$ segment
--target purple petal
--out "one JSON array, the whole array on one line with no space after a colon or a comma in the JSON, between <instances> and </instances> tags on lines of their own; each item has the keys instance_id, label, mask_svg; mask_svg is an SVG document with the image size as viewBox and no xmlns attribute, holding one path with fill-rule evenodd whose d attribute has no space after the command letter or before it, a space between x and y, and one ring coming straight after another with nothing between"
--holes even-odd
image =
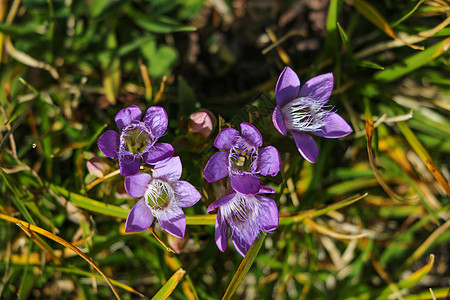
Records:
<instances>
[{"instance_id":1,"label":"purple petal","mask_svg":"<svg viewBox=\"0 0 450 300\"><path fill-rule=\"evenodd\" d=\"M153 221L153 215L149 207L145 204L145 200L142 198L135 204L128 215L125 226L125 232L140 232L145 230L149 228Z\"/></svg>"},{"instance_id":2,"label":"purple petal","mask_svg":"<svg viewBox=\"0 0 450 300\"><path fill-rule=\"evenodd\" d=\"M174 207L170 209L172 210L167 210L167 212L163 212L162 214L158 216L158 221L164 230L176 237L180 238L180 239L184 238L186 226L186 221L184 213L180 207Z\"/></svg>"},{"instance_id":3,"label":"purple petal","mask_svg":"<svg viewBox=\"0 0 450 300\"><path fill-rule=\"evenodd\" d=\"M125 177L128 176L133 175L139 172L140 167L141 163L141 160L139 156L128 155L124 155L124 156L119 157L119 162L120 172L121 176Z\"/></svg>"},{"instance_id":4,"label":"purple petal","mask_svg":"<svg viewBox=\"0 0 450 300\"><path fill-rule=\"evenodd\" d=\"M240 124L241 132L241 136L251 143L256 147L261 147L263 144L263 139L261 134L255 126L251 124L244 122Z\"/></svg>"},{"instance_id":5,"label":"purple petal","mask_svg":"<svg viewBox=\"0 0 450 300\"><path fill-rule=\"evenodd\" d=\"M201 198L201 194L198 191L193 185L188 182L184 181L176 181L172 186L177 198L178 203L177 201L178 206L183 207L189 207L193 205L198 202Z\"/></svg>"},{"instance_id":6,"label":"purple petal","mask_svg":"<svg viewBox=\"0 0 450 300\"><path fill-rule=\"evenodd\" d=\"M226 250L228 243L228 229L227 224L224 219L225 218L222 218L220 210L219 210L216 217L215 228L215 239L218 249L223 252Z\"/></svg>"},{"instance_id":7,"label":"purple petal","mask_svg":"<svg viewBox=\"0 0 450 300\"><path fill-rule=\"evenodd\" d=\"M318 156L318 147L316 143L312 137L306 133L303 132L291 131L298 149L301 155L309 162L314 163L316 160Z\"/></svg>"},{"instance_id":8,"label":"purple petal","mask_svg":"<svg viewBox=\"0 0 450 300\"><path fill-rule=\"evenodd\" d=\"M322 131L311 132L314 134L321 137L330 138L338 138L346 136L353 131L349 125L341 116L334 112L329 112L329 115L323 120L326 124L319 129Z\"/></svg>"},{"instance_id":9,"label":"purple petal","mask_svg":"<svg viewBox=\"0 0 450 300\"><path fill-rule=\"evenodd\" d=\"M143 158L146 163L148 164L152 164L153 165L159 162L163 162L172 157L174 153L174 150L172 145L167 143L157 143L150 147L148 151L143 154Z\"/></svg>"},{"instance_id":10,"label":"purple petal","mask_svg":"<svg viewBox=\"0 0 450 300\"><path fill-rule=\"evenodd\" d=\"M260 202L263 207L263 214L261 214L260 222L260 226L261 230L266 231L270 231L274 230L278 228L279 218L278 209L276 204L274 200L265 196L258 195L257 197L260 201Z\"/></svg>"},{"instance_id":11,"label":"purple petal","mask_svg":"<svg viewBox=\"0 0 450 300\"><path fill-rule=\"evenodd\" d=\"M267 146L269 147L260 148L258 152L258 165L257 170L261 176L266 176L268 175L273 176L277 175L280 170L281 162L280 154L276 148L272 146Z\"/></svg>"},{"instance_id":12,"label":"purple petal","mask_svg":"<svg viewBox=\"0 0 450 300\"><path fill-rule=\"evenodd\" d=\"M282 107L289 102L294 99L298 97L300 89L300 81L296 73L289 67L285 67L285 68L280 75L278 81L276 85L275 94L277 104Z\"/></svg>"},{"instance_id":13,"label":"purple petal","mask_svg":"<svg viewBox=\"0 0 450 300\"><path fill-rule=\"evenodd\" d=\"M214 142L214 146L219 149L226 150L230 150L234 145L238 136L240 136L240 133L236 130L232 128L226 128L221 131L217 136Z\"/></svg>"},{"instance_id":14,"label":"purple petal","mask_svg":"<svg viewBox=\"0 0 450 300\"><path fill-rule=\"evenodd\" d=\"M165 131L167 130L168 122L168 117L166 112L163 107L156 106L152 106L154 107L151 107L147 110L143 120L145 124L149 127L153 135L156 139L164 135Z\"/></svg>"},{"instance_id":15,"label":"purple petal","mask_svg":"<svg viewBox=\"0 0 450 300\"><path fill-rule=\"evenodd\" d=\"M248 244L244 241L240 239L235 238L234 239L232 235L232 240L235 247L239 254L241 254L244 258L248 251L251 246L252 245Z\"/></svg>"},{"instance_id":16,"label":"purple petal","mask_svg":"<svg viewBox=\"0 0 450 300\"><path fill-rule=\"evenodd\" d=\"M119 111L115 117L115 121L119 129L120 132L124 126L125 127L129 125L134 121L140 121L142 113L139 107L134 105L133 105Z\"/></svg>"},{"instance_id":17,"label":"purple petal","mask_svg":"<svg viewBox=\"0 0 450 300\"><path fill-rule=\"evenodd\" d=\"M260 189L260 183L259 179L256 175L248 174L230 174L230 181L232 188L236 191L246 195L251 194L257 194Z\"/></svg>"},{"instance_id":18,"label":"purple petal","mask_svg":"<svg viewBox=\"0 0 450 300\"><path fill-rule=\"evenodd\" d=\"M120 134L113 130L108 130L100 136L98 141L97 144L99 148L104 155L108 157L116 157L117 155L116 150L118 149L120 141Z\"/></svg>"},{"instance_id":19,"label":"purple petal","mask_svg":"<svg viewBox=\"0 0 450 300\"><path fill-rule=\"evenodd\" d=\"M273 188L269 186L261 186L260 190L259 190L258 194L269 193L276 193L276 190Z\"/></svg>"},{"instance_id":20,"label":"purple petal","mask_svg":"<svg viewBox=\"0 0 450 300\"><path fill-rule=\"evenodd\" d=\"M316 99L321 100L320 103L325 104L329 99L331 95L333 88L333 81L334 81L332 73L327 73L315 77L307 81L302 87L300 91L300 97L307 97Z\"/></svg>"},{"instance_id":21,"label":"purple petal","mask_svg":"<svg viewBox=\"0 0 450 300\"><path fill-rule=\"evenodd\" d=\"M147 188L152 179L151 175L150 175L146 173L141 173L133 175L125 177L125 188L129 196L135 198L139 198L143 196L144 195Z\"/></svg>"},{"instance_id":22,"label":"purple petal","mask_svg":"<svg viewBox=\"0 0 450 300\"><path fill-rule=\"evenodd\" d=\"M237 193L234 193L227 195L217 200L209 205L206 212L208 213L225 204L232 200L236 194Z\"/></svg>"},{"instance_id":23,"label":"purple petal","mask_svg":"<svg viewBox=\"0 0 450 300\"><path fill-rule=\"evenodd\" d=\"M163 179L168 182L174 182L181 178L182 172L182 166L180 158L178 156L174 157L173 157L166 162L164 163L159 163L155 165L154 170L153 177Z\"/></svg>"},{"instance_id":24,"label":"purple petal","mask_svg":"<svg viewBox=\"0 0 450 300\"><path fill-rule=\"evenodd\" d=\"M228 176L228 152L221 151L216 153L211 157L207 163L203 172L204 177L209 183L217 181L227 176Z\"/></svg>"},{"instance_id":25,"label":"purple petal","mask_svg":"<svg viewBox=\"0 0 450 300\"><path fill-rule=\"evenodd\" d=\"M282 114L281 109L279 105L277 105L274 110L272 118L273 123L275 127L282 135L286 135L287 131L284 119Z\"/></svg>"}]
</instances>

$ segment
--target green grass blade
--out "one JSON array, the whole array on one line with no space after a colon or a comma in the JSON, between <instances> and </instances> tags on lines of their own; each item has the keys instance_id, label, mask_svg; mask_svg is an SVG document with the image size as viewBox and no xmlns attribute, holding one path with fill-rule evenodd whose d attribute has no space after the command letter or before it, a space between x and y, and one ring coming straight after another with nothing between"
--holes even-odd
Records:
<instances>
[{"instance_id":1,"label":"green grass blade","mask_svg":"<svg viewBox=\"0 0 450 300\"><path fill-rule=\"evenodd\" d=\"M321 209L316 209L304 211L297 214L293 216L280 216L279 225L287 225L300 222L307 218L311 218L320 216L325 214L331 211L337 210L346 206L350 205L355 202L365 197L368 194L363 194L365 195L358 196L344 200L335 204L333 204Z\"/></svg>"},{"instance_id":2,"label":"green grass blade","mask_svg":"<svg viewBox=\"0 0 450 300\"><path fill-rule=\"evenodd\" d=\"M81 208L91 211L110 216L125 219L128 217L129 210L120 207L95 200L69 191L59 186L52 184L50 184L49 188L56 193L64 197L69 201Z\"/></svg>"},{"instance_id":3,"label":"green grass blade","mask_svg":"<svg viewBox=\"0 0 450 300\"><path fill-rule=\"evenodd\" d=\"M181 268L175 272L171 277L155 295L152 299L155 300L163 300L168 298L176 287L185 274L187 272Z\"/></svg>"},{"instance_id":4,"label":"green grass blade","mask_svg":"<svg viewBox=\"0 0 450 300\"><path fill-rule=\"evenodd\" d=\"M408 57L401 62L393 66L386 69L375 74L374 79L382 81L387 81L389 82L409 73L414 70L432 61L436 58L445 53L449 51L450 38L447 38L423 51L416 54Z\"/></svg>"},{"instance_id":5,"label":"green grass blade","mask_svg":"<svg viewBox=\"0 0 450 300\"><path fill-rule=\"evenodd\" d=\"M255 240L253 244L248 251L246 255L242 261L237 271L233 277L222 299L222 300L226 300L231 299L240 284L248 272L254 261L265 239L265 235L261 235Z\"/></svg>"}]
</instances>

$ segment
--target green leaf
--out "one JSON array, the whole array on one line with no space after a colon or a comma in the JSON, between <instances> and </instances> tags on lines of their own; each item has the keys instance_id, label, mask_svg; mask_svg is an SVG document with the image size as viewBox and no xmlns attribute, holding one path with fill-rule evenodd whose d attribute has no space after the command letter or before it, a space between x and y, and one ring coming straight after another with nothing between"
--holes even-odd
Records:
<instances>
[{"instance_id":1,"label":"green leaf","mask_svg":"<svg viewBox=\"0 0 450 300\"><path fill-rule=\"evenodd\" d=\"M146 30L150 32L157 33L169 33L178 32L195 31L196 29L195 27L184 25L173 19L165 16L153 17L151 15L145 14L130 7L127 12L130 17L137 25Z\"/></svg>"},{"instance_id":2,"label":"green leaf","mask_svg":"<svg viewBox=\"0 0 450 300\"><path fill-rule=\"evenodd\" d=\"M178 53L172 46L162 45L158 48L155 40L153 40L141 46L141 50L142 54L146 59L148 63L148 69L150 76L156 78L160 78L166 75L170 74L172 66L177 62L178 58Z\"/></svg>"}]
</instances>

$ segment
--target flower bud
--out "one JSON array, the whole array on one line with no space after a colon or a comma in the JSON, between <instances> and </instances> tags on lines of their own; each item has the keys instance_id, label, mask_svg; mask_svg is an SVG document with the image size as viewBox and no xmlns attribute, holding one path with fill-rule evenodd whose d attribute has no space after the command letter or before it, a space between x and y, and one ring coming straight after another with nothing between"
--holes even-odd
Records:
<instances>
[{"instance_id":1,"label":"flower bud","mask_svg":"<svg viewBox=\"0 0 450 300\"><path fill-rule=\"evenodd\" d=\"M188 127L189 132L198 137L202 139L206 139L211 133L214 130L217 123L217 120L213 113L206 109L202 109L190 115Z\"/></svg>"},{"instance_id":2,"label":"flower bud","mask_svg":"<svg viewBox=\"0 0 450 300\"><path fill-rule=\"evenodd\" d=\"M98 178L104 177L106 175L112 171L111 160L103 157L101 157L96 156L89 160L88 160L86 164L89 172L91 174Z\"/></svg>"}]
</instances>

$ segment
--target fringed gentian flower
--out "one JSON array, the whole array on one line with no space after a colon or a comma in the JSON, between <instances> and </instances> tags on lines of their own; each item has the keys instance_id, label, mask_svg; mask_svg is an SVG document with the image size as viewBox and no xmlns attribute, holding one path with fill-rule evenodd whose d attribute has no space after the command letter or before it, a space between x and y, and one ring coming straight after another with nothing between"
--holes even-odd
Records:
<instances>
[{"instance_id":1,"label":"fringed gentian flower","mask_svg":"<svg viewBox=\"0 0 450 300\"><path fill-rule=\"evenodd\" d=\"M133 105L119 111L115 117L115 121L118 127L119 131L109 130L102 135L98 141L98 146L104 155L112 158L117 157L119 162L120 172L121 176L127 176L135 174L139 171L142 158L146 163L154 165L158 162L166 160L173 156L174 150L170 144L166 143L157 143L158 139L163 136L167 128L168 122L168 118L167 114L163 108L155 106L148 109L144 117L143 121L140 122L142 113L138 107Z\"/></svg>"},{"instance_id":2,"label":"fringed gentian flower","mask_svg":"<svg viewBox=\"0 0 450 300\"><path fill-rule=\"evenodd\" d=\"M290 68L286 67L281 74L278 80L276 87L275 94L277 105L273 113L273 123L280 133L284 135L289 132L293 135L295 142L300 153L306 160L312 163L316 161L318 154L318 148L316 142L308 133L327 138L336 138L343 137L351 133L352 129L343 118L333 111L325 109L333 88L333 74L331 73L320 75L309 80L300 89L300 80L294 71Z\"/></svg>"},{"instance_id":3,"label":"fringed gentian flower","mask_svg":"<svg viewBox=\"0 0 450 300\"><path fill-rule=\"evenodd\" d=\"M182 173L182 165L179 157L173 157L165 163L155 164L153 175L141 173L125 177L125 187L128 194L132 197L137 198L141 198L132 208L127 218L125 228L125 232L139 232L148 229L152 223L155 217L164 230L176 237L183 238L185 233L186 221L184 213L181 208L191 206L200 200L201 196L199 192L189 183L185 181L179 180Z\"/></svg>"},{"instance_id":4,"label":"fringed gentian flower","mask_svg":"<svg viewBox=\"0 0 450 300\"><path fill-rule=\"evenodd\" d=\"M236 192L226 196L214 202L208 207L207 212L211 211L218 208L215 226L215 237L216 243L220 251L224 252L228 244L228 226L230 227L231 239L237 250L243 256L244 256L260 232L266 232L274 230L278 228L279 218L277 206L274 200L260 194L265 193L273 193L276 191L272 187L261 186L261 190L256 195L246 195Z\"/></svg>"},{"instance_id":5,"label":"fringed gentian flower","mask_svg":"<svg viewBox=\"0 0 450 300\"><path fill-rule=\"evenodd\" d=\"M256 194L260 189L260 182L257 175L267 176L266 175L274 176L279 172L281 162L279 153L276 148L271 146L260 148L263 144L262 136L255 126L248 123L241 123L241 133L233 128L228 128L221 131L216 138L214 142L214 146L219 149L226 150L215 153L208 162L203 173L205 179L209 182L214 182L229 175L231 185L234 190L243 194Z\"/></svg>"}]
</instances>

